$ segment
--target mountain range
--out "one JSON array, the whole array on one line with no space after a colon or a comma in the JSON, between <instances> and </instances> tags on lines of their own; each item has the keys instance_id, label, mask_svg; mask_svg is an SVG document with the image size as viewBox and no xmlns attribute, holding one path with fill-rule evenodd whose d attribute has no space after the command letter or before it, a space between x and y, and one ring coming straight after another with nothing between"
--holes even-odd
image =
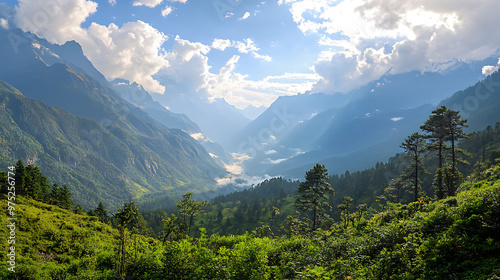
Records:
<instances>
[{"instance_id":1,"label":"mountain range","mask_svg":"<svg viewBox=\"0 0 500 280\"><path fill-rule=\"evenodd\" d=\"M37 165L54 182L68 185L78 203L85 207L92 207L100 201L113 208L127 200L136 199L155 206L179 197L188 190L200 191L216 188L216 178L226 173L222 166L216 163L206 150L186 132L164 125L170 121L175 121L188 132L199 132L199 128L183 115L171 114L154 106L153 100L146 100L163 118L163 124L157 121L142 109L125 100L119 92L109 85L85 57L77 43L69 42L62 46L55 45L18 29L0 30L0 59L7 67L0 67L0 79L2 83L2 138L2 164L10 164L20 158L31 164ZM9 45L14 37L18 43ZM71 61L64 60L67 55Z\"/></svg>"},{"instance_id":2,"label":"mountain range","mask_svg":"<svg viewBox=\"0 0 500 280\"><path fill-rule=\"evenodd\" d=\"M495 83L498 74L493 74L479 84L473 85L485 77L480 75L483 66L497 63L498 58L494 56L483 61L467 62L456 62L454 66L440 72L410 73L395 75L387 75L345 95L339 94L327 95L320 93L281 97L255 120L238 133L232 144L231 149L248 154L252 157L244 163L245 169L249 174L268 174L272 176L283 176L299 178L317 162L323 162L333 174L366 169L381 161L385 161L400 151L399 145L405 137L418 130L420 126L428 117L436 106L445 105L461 112L469 121L471 131L479 130L500 120L499 116L494 112L500 107L492 96L497 96L498 88ZM475 98L475 93L479 88L486 92ZM475 105L473 116L466 111Z\"/></svg>"},{"instance_id":3,"label":"mountain range","mask_svg":"<svg viewBox=\"0 0 500 280\"><path fill-rule=\"evenodd\" d=\"M120 79L108 81L85 56L79 44L71 41L59 46L19 29L0 29L0 60L10 67L0 67L3 115L2 162L6 164L20 158L37 165L54 181L71 187L77 201L89 208L104 198L111 208L126 200L135 199L152 207L160 207L189 189L199 193L217 188L216 180L228 174L224 167L235 163L232 153L246 156L247 160L242 162L243 171L250 176L284 176L299 179L316 161L325 164L332 174L368 168L400 152L399 145L405 137L418 130L436 106L445 105L461 112L469 121L471 131L478 130L499 121L498 83L499 77L498 71L482 81L481 68L485 65L497 64L495 55L483 61L455 62L452 66L437 72L414 72L397 75L387 75L347 94L308 93L280 97L268 108L249 107L242 111L222 99L207 100L187 98L182 95L164 95L160 103L139 84Z\"/></svg>"}]
</instances>

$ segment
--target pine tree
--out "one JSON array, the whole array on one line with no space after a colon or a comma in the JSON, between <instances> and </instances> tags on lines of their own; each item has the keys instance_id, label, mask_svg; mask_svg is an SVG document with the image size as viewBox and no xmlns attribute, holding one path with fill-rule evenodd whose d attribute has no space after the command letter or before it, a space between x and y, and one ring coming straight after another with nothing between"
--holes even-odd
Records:
<instances>
[{"instance_id":1,"label":"pine tree","mask_svg":"<svg viewBox=\"0 0 500 280\"><path fill-rule=\"evenodd\" d=\"M3 171L0 171L0 193L3 194L7 194L8 192L9 185L8 182L8 173Z\"/></svg>"},{"instance_id":2,"label":"pine tree","mask_svg":"<svg viewBox=\"0 0 500 280\"><path fill-rule=\"evenodd\" d=\"M413 133L412 135L407 137L404 142L399 146L405 150L405 157L412 161L405 171L402 176L403 181L413 180L414 188L414 201L418 200L419 191L421 182L419 174L427 172L424 167L422 159L423 155L425 151L425 145L424 136L418 133Z\"/></svg>"},{"instance_id":3,"label":"pine tree","mask_svg":"<svg viewBox=\"0 0 500 280\"><path fill-rule=\"evenodd\" d=\"M312 210L313 214L312 225L312 230L316 230L326 210L331 210L331 207L328 203L328 194L334 195L334 191L329 182L328 172L324 165L317 163L313 168L306 172L305 178L306 180L299 185L297 197L295 203L297 209L302 211L307 212Z\"/></svg>"},{"instance_id":4,"label":"pine tree","mask_svg":"<svg viewBox=\"0 0 500 280\"><path fill-rule=\"evenodd\" d=\"M73 205L72 199L71 198L71 194L67 186L63 185L61 188L58 184L54 184L51 190L50 197L50 203L54 205L56 205L64 209L66 209L71 210Z\"/></svg>"},{"instance_id":5,"label":"pine tree","mask_svg":"<svg viewBox=\"0 0 500 280\"><path fill-rule=\"evenodd\" d=\"M96 208L93 212L93 215L99 218L100 221L104 223L107 223L109 216L108 218L108 213L105 207L102 202L99 202L98 206Z\"/></svg>"},{"instance_id":6,"label":"pine tree","mask_svg":"<svg viewBox=\"0 0 500 280\"><path fill-rule=\"evenodd\" d=\"M77 204L73 209L73 213L81 215L86 215L86 213L83 207L79 204Z\"/></svg>"},{"instance_id":7,"label":"pine tree","mask_svg":"<svg viewBox=\"0 0 500 280\"><path fill-rule=\"evenodd\" d=\"M452 159L451 168L451 174L450 178L447 183L448 187L448 196L455 196L458 181L460 180L461 176L457 168L457 163L459 162L469 164L460 158L459 154L466 154L464 151L456 147L456 144L461 140L467 138L467 134L463 132L463 128L468 127L466 124L467 120L462 119L459 114L459 111L456 111L448 109L445 113L444 117L449 137L449 141L451 142L451 155Z\"/></svg>"},{"instance_id":8,"label":"pine tree","mask_svg":"<svg viewBox=\"0 0 500 280\"><path fill-rule=\"evenodd\" d=\"M433 113L421 128L423 131L430 133L427 137L431 142L429 149L438 150L438 166L433 184L435 188L436 197L439 199L444 198L445 195L454 196L457 188L457 184L461 176L457 168L457 162L468 163L460 158L459 154L468 154L456 147L457 142L467 137L467 134L463 132L463 128L467 127L466 121L460 117L459 112L449 109L443 106L431 112ZM444 168L444 151L450 150L451 154L451 167ZM450 146L445 144L449 142Z\"/></svg>"},{"instance_id":9,"label":"pine tree","mask_svg":"<svg viewBox=\"0 0 500 280\"><path fill-rule=\"evenodd\" d=\"M440 199L444 198L445 194L445 186L443 172L444 152L450 148L446 143L449 139L449 132L447 126L446 127L445 115L448 109L444 106L441 107L433 111L432 110L433 115L431 115L427 121L420 128L426 132L430 134L425 137L431 141L427 148L428 150L437 151L438 161L438 169L437 169L433 184L435 191L436 198Z\"/></svg>"},{"instance_id":10,"label":"pine tree","mask_svg":"<svg viewBox=\"0 0 500 280\"><path fill-rule=\"evenodd\" d=\"M26 195L26 186L25 182L26 180L26 176L25 167L22 161L23 160L18 160L15 166L15 177L14 175L16 190L16 194L19 195Z\"/></svg>"},{"instance_id":11,"label":"pine tree","mask_svg":"<svg viewBox=\"0 0 500 280\"><path fill-rule=\"evenodd\" d=\"M386 195L382 198L391 202L396 203L400 203L404 192L407 186L407 183L405 182L400 178L395 178L390 180L389 185L388 187L384 189L384 194Z\"/></svg>"}]
</instances>

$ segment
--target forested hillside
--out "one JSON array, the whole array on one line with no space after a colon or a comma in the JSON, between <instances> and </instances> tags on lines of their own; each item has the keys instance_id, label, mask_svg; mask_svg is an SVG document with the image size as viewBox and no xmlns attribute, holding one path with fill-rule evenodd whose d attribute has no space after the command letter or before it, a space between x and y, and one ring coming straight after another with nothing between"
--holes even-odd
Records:
<instances>
[{"instance_id":1,"label":"forested hillside","mask_svg":"<svg viewBox=\"0 0 500 280\"><path fill-rule=\"evenodd\" d=\"M0 164L4 167L21 158L26 162L38 166L52 181L67 184L74 196L75 200L87 209L94 206L100 201L115 209L123 202L133 199L137 199L152 207L160 207L167 203L173 203L173 198L180 198L183 192L195 189L199 191L215 186L214 178L224 172L197 142L181 131L172 131L151 123L145 122L130 116L130 124L126 119L107 127L101 123L74 115L63 110L26 97L9 85L0 81L0 158Z\"/></svg>"},{"instance_id":2,"label":"forested hillside","mask_svg":"<svg viewBox=\"0 0 500 280\"><path fill-rule=\"evenodd\" d=\"M209 234L241 234L269 224L270 219L274 212L276 222L271 225L272 230L275 234L282 235L281 226L286 220L288 216L296 216L295 201L295 194L300 182L287 180L282 178L274 178L265 181L249 189L219 196L211 200L212 206L202 208L207 211L198 218L195 226L206 228ZM369 214L375 213L386 201L408 203L414 200L412 187L407 185L400 189L400 197L396 198L394 186L390 184L392 180L401 177L411 162L402 153L392 157L387 163L378 163L373 168L362 171L331 174L328 181L335 191L335 195L329 197L329 204L333 206L326 214L335 221L340 221L342 212L336 206L341 205L346 197L352 198L351 207L352 212L360 205L365 205ZM468 164L462 163L458 164L458 169L462 176L462 180L474 174L495 163L500 156L500 122L495 127L489 126L483 131L471 133L459 143L458 147L467 152L466 160ZM433 185L435 173L438 166L438 159L435 152L428 151L423 158L423 164L428 171L420 176L420 196L433 198L436 194ZM162 222L161 218L165 211L143 213L155 233L160 234ZM277 208L279 215L273 210L273 206ZM447 154L448 162L452 158ZM174 208L166 212L175 212Z\"/></svg>"},{"instance_id":3,"label":"forested hillside","mask_svg":"<svg viewBox=\"0 0 500 280\"><path fill-rule=\"evenodd\" d=\"M13 194L1 194L0 207L15 212L12 216L0 215L1 223L7 224L7 217L16 216L15 229L4 227L0 229L3 236L15 234L15 272L11 272L12 263L7 262L11 247L1 246L0 278L5 279L126 279L423 279L499 279L500 273L500 164L472 175L461 185L456 196L440 200L423 199L407 204L386 203L382 210L369 216L364 211L352 221L331 223L326 229L312 230L306 222L290 216L282 226L283 232L279 237L266 227L240 235L207 235L205 229L199 229L198 238L192 238L188 228L173 226L171 217L164 219L164 232L159 240L147 237L134 203L126 203L112 218L114 226L103 224L98 217L88 216L84 213L76 214L57 206L49 205L23 195L16 195L15 205L8 204ZM193 200L186 194L184 200L178 203L180 220L184 220L205 205Z\"/></svg>"}]
</instances>

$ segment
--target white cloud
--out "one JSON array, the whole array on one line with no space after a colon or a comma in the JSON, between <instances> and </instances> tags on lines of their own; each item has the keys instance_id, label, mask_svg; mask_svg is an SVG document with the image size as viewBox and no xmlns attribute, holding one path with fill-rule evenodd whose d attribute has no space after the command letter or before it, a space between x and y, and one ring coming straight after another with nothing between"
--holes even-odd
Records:
<instances>
[{"instance_id":1,"label":"white cloud","mask_svg":"<svg viewBox=\"0 0 500 280\"><path fill-rule=\"evenodd\" d=\"M253 57L258 59L262 59L268 62L271 62L272 60L272 58L270 56L266 55L261 55L254 51L252 51L252 55Z\"/></svg>"},{"instance_id":2,"label":"white cloud","mask_svg":"<svg viewBox=\"0 0 500 280\"><path fill-rule=\"evenodd\" d=\"M163 17L165 17L171 13L174 9L173 7L167 5L164 9L162 9L161 13Z\"/></svg>"},{"instance_id":3,"label":"white cloud","mask_svg":"<svg viewBox=\"0 0 500 280\"><path fill-rule=\"evenodd\" d=\"M267 150L269 151L265 151L265 155L270 155L275 154L278 152L275 150Z\"/></svg>"},{"instance_id":4,"label":"white cloud","mask_svg":"<svg viewBox=\"0 0 500 280\"><path fill-rule=\"evenodd\" d=\"M489 66L484 66L482 69L482 74L486 76L490 75L497 71L500 68L497 66L493 66L487 65Z\"/></svg>"},{"instance_id":5,"label":"white cloud","mask_svg":"<svg viewBox=\"0 0 500 280\"><path fill-rule=\"evenodd\" d=\"M15 19L17 26L25 31L30 31L50 41L62 44L69 40L84 38L86 37L86 30L80 26L89 16L97 11L97 3L85 0L79 0L67 1L57 0L53 2L33 0L20 0L18 6L15 7L16 12Z\"/></svg>"},{"instance_id":6,"label":"white cloud","mask_svg":"<svg viewBox=\"0 0 500 280\"><path fill-rule=\"evenodd\" d=\"M398 121L403 120L403 117L394 117L390 119L392 120L391 121L397 122Z\"/></svg>"},{"instance_id":7,"label":"white cloud","mask_svg":"<svg viewBox=\"0 0 500 280\"><path fill-rule=\"evenodd\" d=\"M152 8L157 6L163 2L163 0L135 0L133 4L133 6L146 6Z\"/></svg>"},{"instance_id":8,"label":"white cloud","mask_svg":"<svg viewBox=\"0 0 500 280\"><path fill-rule=\"evenodd\" d=\"M163 93L164 89L152 76L168 64L163 55L161 46L167 37L147 23L141 21L125 23L121 28L112 23L107 27L93 22L88 29L80 27L86 18L96 11L97 3L85 0L61 1L59 5L47 6L45 1L31 0L21 0L16 8L16 14L15 19L19 27L26 31L30 31L54 43L62 44L70 40L74 40L80 43L85 54L96 67L101 72L109 79L122 78L141 84L147 91Z\"/></svg>"},{"instance_id":9,"label":"white cloud","mask_svg":"<svg viewBox=\"0 0 500 280\"><path fill-rule=\"evenodd\" d=\"M272 58L270 56L257 53L260 49L258 48L253 40L249 38L247 38L242 41L233 41L226 39L214 39L211 45L212 48L217 49L223 51L230 47L236 48L239 53L244 54L251 54L253 58L261 59L268 62L272 62Z\"/></svg>"},{"instance_id":10,"label":"white cloud","mask_svg":"<svg viewBox=\"0 0 500 280\"><path fill-rule=\"evenodd\" d=\"M183 4L187 2L187 0L168 0L171 2L176 2L183 3Z\"/></svg>"},{"instance_id":11,"label":"white cloud","mask_svg":"<svg viewBox=\"0 0 500 280\"><path fill-rule=\"evenodd\" d=\"M107 27L92 23L88 30L89 38L93 41L83 44L84 49L86 54L100 71L108 78L112 79L117 78L122 78L140 83L146 90L154 92L163 92L164 88L152 76L162 68L168 64L164 57L160 53L162 44L166 41L167 37L163 34L146 23L141 21L125 23L120 29L115 24L111 24Z\"/></svg>"},{"instance_id":12,"label":"white cloud","mask_svg":"<svg viewBox=\"0 0 500 280\"><path fill-rule=\"evenodd\" d=\"M214 40L211 45L212 48L223 51L227 48L231 46L232 44L230 40L226 39L227 40L221 39L214 39Z\"/></svg>"},{"instance_id":13,"label":"white cloud","mask_svg":"<svg viewBox=\"0 0 500 280\"><path fill-rule=\"evenodd\" d=\"M482 74L486 76L490 75L499 70L500 66L500 60L499 58L497 65L498 66L495 66L487 65L482 68Z\"/></svg>"},{"instance_id":14,"label":"white cloud","mask_svg":"<svg viewBox=\"0 0 500 280\"><path fill-rule=\"evenodd\" d=\"M210 99L223 98L229 103L241 108L251 105L258 107L262 105L269 105L280 95L293 95L310 90L319 77L315 74L286 73L280 76L270 76L257 81L249 80L247 75L243 75L235 70L240 57L239 55L234 55L217 71L213 71L209 65L207 55L211 48L201 43L193 43L176 36L172 51L166 54L166 58L169 62L169 66L161 70L155 76L166 88L166 92L170 95L182 95L186 98L201 99L206 98ZM212 47L227 48L228 41L218 39L212 42Z\"/></svg>"},{"instance_id":15,"label":"white cloud","mask_svg":"<svg viewBox=\"0 0 500 280\"><path fill-rule=\"evenodd\" d=\"M287 160L288 158L279 159L275 160L269 159L271 158L266 158L265 160L261 161L261 163L268 164L274 164L272 165L278 164Z\"/></svg>"},{"instance_id":16,"label":"white cloud","mask_svg":"<svg viewBox=\"0 0 500 280\"><path fill-rule=\"evenodd\" d=\"M386 73L395 74L411 71L442 71L457 61L466 61L484 59L494 53L500 44L500 30L494 26L500 6L500 2L496 0L485 0L480 2L444 0L440 1L428 0L355 0L347 1L311 0L280 0L278 4L288 4L293 18L300 30L306 35L314 33L320 35L319 44L331 48L320 54L315 69L323 78L313 91L337 91L346 92L379 78Z\"/></svg>"},{"instance_id":17,"label":"white cloud","mask_svg":"<svg viewBox=\"0 0 500 280\"><path fill-rule=\"evenodd\" d=\"M258 51L259 49L255 44L253 40L249 38L247 38L242 41L237 41L233 42L233 46L237 49L239 53L248 53L251 51Z\"/></svg>"},{"instance_id":18,"label":"white cloud","mask_svg":"<svg viewBox=\"0 0 500 280\"><path fill-rule=\"evenodd\" d=\"M250 13L249 12L245 12L245 14L240 18L238 19L240 20L244 20L250 17Z\"/></svg>"},{"instance_id":19,"label":"white cloud","mask_svg":"<svg viewBox=\"0 0 500 280\"><path fill-rule=\"evenodd\" d=\"M112 5L113 6L117 5L116 4L116 0L108 0L108 3Z\"/></svg>"},{"instance_id":20,"label":"white cloud","mask_svg":"<svg viewBox=\"0 0 500 280\"><path fill-rule=\"evenodd\" d=\"M8 29L9 27L9 25L8 21L4 18L0 18L0 27L4 28L2 29Z\"/></svg>"}]
</instances>

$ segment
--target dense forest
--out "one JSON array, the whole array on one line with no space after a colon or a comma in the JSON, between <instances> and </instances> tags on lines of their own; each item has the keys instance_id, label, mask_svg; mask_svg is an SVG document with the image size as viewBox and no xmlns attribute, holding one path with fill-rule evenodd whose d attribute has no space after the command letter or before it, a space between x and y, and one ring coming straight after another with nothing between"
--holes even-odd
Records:
<instances>
[{"instance_id":1,"label":"dense forest","mask_svg":"<svg viewBox=\"0 0 500 280\"><path fill-rule=\"evenodd\" d=\"M205 228L208 234L217 234L221 235L240 234L254 230L264 225L270 226L274 234L279 235L283 234L282 227L286 222L288 217L300 215L304 218L309 218L310 213L296 213L295 198L300 182L277 177L264 181L248 189L218 196L211 200L211 205L203 207L199 217L195 221L194 232L198 232L196 228ZM328 197L329 203L333 207L325 212L328 218L324 220L324 226L342 220L342 210L337 207L345 203L345 198L352 199L349 203L351 212L356 212L358 207L364 208L365 215L370 216L381 210L385 202L400 203L406 204L414 201L414 185L410 177L403 184L400 180L408 174L408 167L412 165L405 152L392 157L387 163L378 163L373 168L362 171L351 172L347 171L343 174L337 174L329 176L328 181L336 193ZM496 159L500 158L500 123L496 123L495 127L489 126L483 131L470 133L458 143L456 148L464 158L457 164L457 174L461 178L456 184L466 179L469 175L480 172L495 163ZM437 151L432 148L433 143L429 143L430 147L425 152L422 157L422 164L427 171L420 174L419 183L419 197L438 198L435 188L436 174L439 165ZM163 217L177 212L176 208L167 210L143 213L155 237L159 238L163 229ZM443 152L443 166L451 166L452 155L449 146L445 145ZM270 225L270 219L276 220Z\"/></svg>"},{"instance_id":2,"label":"dense forest","mask_svg":"<svg viewBox=\"0 0 500 280\"><path fill-rule=\"evenodd\" d=\"M420 132L408 136L401 145L404 152L368 170L338 175L329 175L325 167L318 163L306 172L304 181L295 181L278 178L269 179L249 189L216 197L209 202L200 202L189 192L168 211L141 212L132 200L111 215L102 202L86 212L80 205L73 205L68 187L50 183L38 168L19 161L6 172L0 173L1 191L0 208L14 212L17 218L15 230L15 272L9 271L7 243L1 249L0 279L500 279L500 162L500 123L483 131L466 135L463 130L467 123L455 111L442 107L435 110ZM10 228L1 227L1 236L8 236ZM7 224L8 215L0 215L2 224Z\"/></svg>"}]
</instances>

